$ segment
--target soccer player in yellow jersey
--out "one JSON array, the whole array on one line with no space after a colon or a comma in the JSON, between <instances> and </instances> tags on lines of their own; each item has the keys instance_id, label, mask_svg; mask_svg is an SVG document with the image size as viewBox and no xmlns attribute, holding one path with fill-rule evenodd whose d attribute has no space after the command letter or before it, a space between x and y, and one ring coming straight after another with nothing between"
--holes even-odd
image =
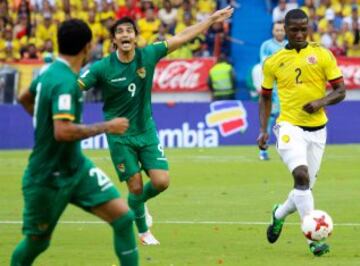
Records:
<instances>
[{"instance_id":1,"label":"soccer player in yellow jersey","mask_svg":"<svg viewBox=\"0 0 360 266\"><path fill-rule=\"evenodd\" d=\"M345 88L341 72L334 57L330 51L316 43L308 43L306 40L308 32L308 16L300 9L295 9L288 12L285 18L285 31L288 38L288 44L265 61L263 67L264 77L259 105L260 123L260 133L257 141L260 148L266 148L268 138L267 123L271 110L271 94L274 80L277 84L280 104L280 114L274 129L277 140L277 149L282 159L294 177L294 187L283 204L275 204L272 213L272 222L267 229L267 238L270 243L276 242L281 232L286 216L298 210L301 219L314 209L314 201L311 189L314 185L321 161L326 141L326 128L327 118L323 107L338 103L345 98ZM317 257L329 252L329 245L323 242L309 242L310 251ZM326 86L327 80L331 84L333 91L326 95Z\"/></svg>"}]
</instances>

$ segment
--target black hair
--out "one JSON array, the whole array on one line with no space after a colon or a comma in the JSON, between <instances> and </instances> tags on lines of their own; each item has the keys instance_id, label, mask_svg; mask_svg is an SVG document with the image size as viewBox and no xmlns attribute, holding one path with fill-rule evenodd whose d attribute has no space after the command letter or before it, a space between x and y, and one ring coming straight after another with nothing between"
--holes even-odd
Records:
<instances>
[{"instance_id":1,"label":"black hair","mask_svg":"<svg viewBox=\"0 0 360 266\"><path fill-rule=\"evenodd\" d=\"M307 19L308 21L308 17L305 12L301 9L294 9L289 11L288 11L285 17L285 24L287 27L290 23L290 20L299 19Z\"/></svg>"},{"instance_id":2,"label":"black hair","mask_svg":"<svg viewBox=\"0 0 360 266\"><path fill-rule=\"evenodd\" d=\"M59 52L65 55L76 55L90 42L92 38L92 34L91 30L87 24L83 20L77 19L71 19L65 21L61 23L58 29L57 33Z\"/></svg>"},{"instance_id":3,"label":"black hair","mask_svg":"<svg viewBox=\"0 0 360 266\"><path fill-rule=\"evenodd\" d=\"M138 35L138 31L135 23L134 20L129 17L125 16L118 20L111 26L110 30L112 37L115 37L115 32L117 28L119 25L128 23L132 25L134 29L136 35Z\"/></svg>"}]
</instances>

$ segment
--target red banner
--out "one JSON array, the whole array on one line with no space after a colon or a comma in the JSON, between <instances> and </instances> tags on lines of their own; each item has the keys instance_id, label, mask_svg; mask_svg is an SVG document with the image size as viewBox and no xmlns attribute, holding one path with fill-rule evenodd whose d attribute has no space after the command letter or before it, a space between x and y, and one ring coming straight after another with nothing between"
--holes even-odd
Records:
<instances>
[{"instance_id":1,"label":"red banner","mask_svg":"<svg viewBox=\"0 0 360 266\"><path fill-rule=\"evenodd\" d=\"M154 92L197 92L208 91L208 87L207 82L210 68L215 64L215 58L195 58L197 59L181 60L161 60L156 66L153 84L154 84L153 89Z\"/></svg>"},{"instance_id":2,"label":"red banner","mask_svg":"<svg viewBox=\"0 0 360 266\"><path fill-rule=\"evenodd\" d=\"M339 67L341 68L343 75L345 84L347 89L360 89L360 58L359 58L338 57L337 59Z\"/></svg>"}]
</instances>

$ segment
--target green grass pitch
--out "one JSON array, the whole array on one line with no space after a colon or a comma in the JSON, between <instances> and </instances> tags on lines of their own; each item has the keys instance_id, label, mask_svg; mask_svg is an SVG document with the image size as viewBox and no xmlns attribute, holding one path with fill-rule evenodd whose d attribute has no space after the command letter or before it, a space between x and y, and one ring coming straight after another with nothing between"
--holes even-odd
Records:
<instances>
[{"instance_id":1,"label":"green grass pitch","mask_svg":"<svg viewBox=\"0 0 360 266\"><path fill-rule=\"evenodd\" d=\"M328 241L331 247L331 252L323 257L317 258L310 253L300 229L298 214L294 214L287 219L281 238L273 246L267 243L265 233L273 203L284 201L294 182L273 148L270 149L271 161L263 162L257 159L257 150L255 146L233 147L206 149L170 149L166 151L171 167L171 186L166 192L148 203L149 208L154 220L153 233L161 242L161 246L149 247L139 246L141 265L172 266L192 265L197 266L222 265L259 265L264 266L295 265L360 265L360 210L359 206L360 174L360 145L329 145L326 149L319 177L314 190L316 208L328 211L334 220L335 225L333 234ZM37 259L35 266L107 266L118 265L112 246L112 236L110 227L103 223L97 223L98 219L74 207L69 205L54 233L51 247ZM14 246L22 238L20 225L22 207L21 176L27 161L29 151L1 151L0 159L0 265L9 265L9 259ZM107 149L100 151L86 151L87 155L100 167L112 177L123 196L127 196L125 185L117 182Z\"/></svg>"}]
</instances>

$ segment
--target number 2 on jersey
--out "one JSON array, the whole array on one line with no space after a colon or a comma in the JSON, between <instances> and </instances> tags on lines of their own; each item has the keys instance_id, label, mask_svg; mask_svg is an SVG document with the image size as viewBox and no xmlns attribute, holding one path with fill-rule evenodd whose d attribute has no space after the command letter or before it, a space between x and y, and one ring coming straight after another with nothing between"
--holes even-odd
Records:
<instances>
[{"instance_id":1,"label":"number 2 on jersey","mask_svg":"<svg viewBox=\"0 0 360 266\"><path fill-rule=\"evenodd\" d=\"M296 68L295 71L297 74L296 79L295 77L296 84L302 84L303 83L301 79L300 81L300 77L302 73L302 72L300 68Z\"/></svg>"},{"instance_id":2,"label":"number 2 on jersey","mask_svg":"<svg viewBox=\"0 0 360 266\"><path fill-rule=\"evenodd\" d=\"M134 97L135 95L136 90L136 86L135 83L130 83L128 87L128 91L131 93L131 97Z\"/></svg>"}]
</instances>

